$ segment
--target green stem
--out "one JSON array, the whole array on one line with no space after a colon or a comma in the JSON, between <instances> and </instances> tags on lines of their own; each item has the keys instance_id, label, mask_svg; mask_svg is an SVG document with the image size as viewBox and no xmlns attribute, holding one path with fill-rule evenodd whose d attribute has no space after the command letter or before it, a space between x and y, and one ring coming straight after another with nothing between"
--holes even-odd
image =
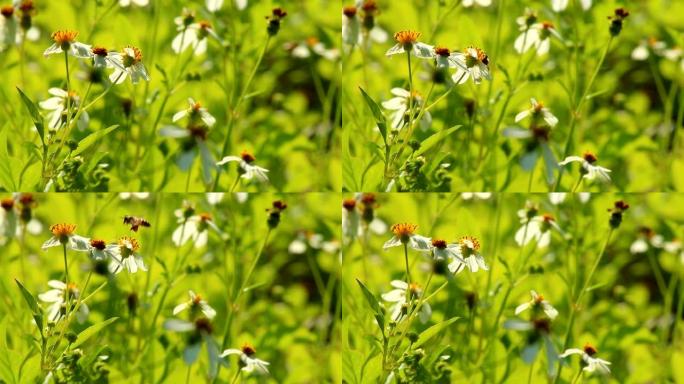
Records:
<instances>
[{"instance_id":1,"label":"green stem","mask_svg":"<svg viewBox=\"0 0 684 384\"><path fill-rule=\"evenodd\" d=\"M567 347L569 343L572 329L573 328L576 315L580 302L587 290L602 258L609 243L614 230L611 228L601 249L599 254L594 263L577 297L577 298L571 306L571 311L561 350L564 351ZM553 383L557 383L561 375L563 366L559 360L559 367L558 372L553 382Z\"/></svg>"},{"instance_id":2,"label":"green stem","mask_svg":"<svg viewBox=\"0 0 684 384\"><path fill-rule=\"evenodd\" d=\"M578 117L590 91L594 83L606 57L610 49L613 40L613 36L611 35L595 69L576 106L572 112L572 114L568 136L565 143L563 153L561 157L563 159L567 157L571 149L572 140L577 122ZM557 191L560 186L563 174L564 174L564 168L560 168L559 175L553 191Z\"/></svg>"},{"instance_id":3,"label":"green stem","mask_svg":"<svg viewBox=\"0 0 684 384\"><path fill-rule=\"evenodd\" d=\"M220 154L219 158L223 158L228 150L229 146L235 119L239 112L239 109L242 104L254 78L267 51L271 40L270 34L267 38L262 50L256 61L255 65L246 82L237 100L235 105L229 113L230 117L228 121L227 133ZM220 179L221 173L220 168L216 174L212 189L213 192L217 189Z\"/></svg>"},{"instance_id":4,"label":"green stem","mask_svg":"<svg viewBox=\"0 0 684 384\"><path fill-rule=\"evenodd\" d=\"M65 286L66 284L65 291L65 318L68 318L69 314L69 279L68 266L67 251L66 244L62 244L63 252L63 256L65 275Z\"/></svg>"},{"instance_id":5,"label":"green stem","mask_svg":"<svg viewBox=\"0 0 684 384\"><path fill-rule=\"evenodd\" d=\"M410 285L412 281L410 273L409 261L408 256L408 246L405 242L404 245L404 252L405 264L406 280L408 285ZM407 298L409 297L408 295L410 291L410 287L408 287L407 290Z\"/></svg>"}]
</instances>

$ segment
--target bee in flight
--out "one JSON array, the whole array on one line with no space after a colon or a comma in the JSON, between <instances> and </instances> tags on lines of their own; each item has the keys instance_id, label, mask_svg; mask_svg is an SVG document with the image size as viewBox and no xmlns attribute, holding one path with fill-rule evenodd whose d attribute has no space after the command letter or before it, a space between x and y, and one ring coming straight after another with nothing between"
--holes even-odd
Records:
<instances>
[{"instance_id":1,"label":"bee in flight","mask_svg":"<svg viewBox=\"0 0 684 384\"><path fill-rule=\"evenodd\" d=\"M140 226L141 227L151 227L151 226L150 222L145 219L141 217L132 216L126 215L128 216L124 216L123 223L126 224L130 225L130 229L135 232L137 232Z\"/></svg>"}]
</instances>

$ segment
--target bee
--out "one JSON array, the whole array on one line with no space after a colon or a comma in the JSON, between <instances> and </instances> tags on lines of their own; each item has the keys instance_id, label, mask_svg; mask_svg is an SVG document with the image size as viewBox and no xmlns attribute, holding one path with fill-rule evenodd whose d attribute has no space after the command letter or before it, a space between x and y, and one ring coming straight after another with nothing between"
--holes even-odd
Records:
<instances>
[{"instance_id":1,"label":"bee","mask_svg":"<svg viewBox=\"0 0 684 384\"><path fill-rule=\"evenodd\" d=\"M150 222L145 219L141 217L132 216L126 215L128 216L124 216L123 223L126 224L130 225L130 229L135 232L137 232L140 226L141 227L151 227L151 226Z\"/></svg>"}]
</instances>

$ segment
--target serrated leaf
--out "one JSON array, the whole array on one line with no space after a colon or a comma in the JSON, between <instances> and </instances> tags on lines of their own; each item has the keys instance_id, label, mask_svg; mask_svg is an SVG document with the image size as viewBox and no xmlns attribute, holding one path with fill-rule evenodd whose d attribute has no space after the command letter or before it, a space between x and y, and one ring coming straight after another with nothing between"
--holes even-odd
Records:
<instances>
[{"instance_id":1,"label":"serrated leaf","mask_svg":"<svg viewBox=\"0 0 684 384\"><path fill-rule=\"evenodd\" d=\"M461 125L457 125L452 127L438 132L430 136L421 142L420 148L416 151L415 156L419 156L426 152L431 148L443 140L461 127Z\"/></svg>"},{"instance_id":2,"label":"serrated leaf","mask_svg":"<svg viewBox=\"0 0 684 384\"><path fill-rule=\"evenodd\" d=\"M17 90L23 102L27 108L35 126L38 132L42 145L45 146L44 135L44 123L43 118L38 108L32 100L17 86Z\"/></svg>"},{"instance_id":3,"label":"serrated leaf","mask_svg":"<svg viewBox=\"0 0 684 384\"><path fill-rule=\"evenodd\" d=\"M72 156L76 156L82 153L94 144L99 140L113 131L119 127L118 125L113 125L109 127L91 134L86 137L79 142L77 149L73 151Z\"/></svg>"},{"instance_id":4,"label":"serrated leaf","mask_svg":"<svg viewBox=\"0 0 684 384\"><path fill-rule=\"evenodd\" d=\"M118 319L118 317L114 317L109 319L102 322L96 324L87 328L79 334L75 342L71 344L71 348L77 348L85 342L104 328L112 323Z\"/></svg>"},{"instance_id":5,"label":"serrated leaf","mask_svg":"<svg viewBox=\"0 0 684 384\"><path fill-rule=\"evenodd\" d=\"M459 319L459 317L454 317L450 319L437 324L432 326L424 331L420 334L418 340L412 345L416 348L421 346L431 339L431 338L435 336Z\"/></svg>"}]
</instances>

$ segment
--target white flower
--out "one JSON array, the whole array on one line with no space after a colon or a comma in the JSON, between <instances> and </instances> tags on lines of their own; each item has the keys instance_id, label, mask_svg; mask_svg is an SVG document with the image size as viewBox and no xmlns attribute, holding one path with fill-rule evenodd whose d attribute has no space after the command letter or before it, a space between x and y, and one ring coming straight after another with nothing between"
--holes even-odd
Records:
<instances>
[{"instance_id":1,"label":"white flower","mask_svg":"<svg viewBox=\"0 0 684 384\"><path fill-rule=\"evenodd\" d=\"M76 225L62 223L53 225L49 229L53 236L43 244L41 248L45 250L51 247L55 247L65 245L67 249L78 251L89 251L89 239L78 235L74 233Z\"/></svg>"},{"instance_id":2,"label":"white flower","mask_svg":"<svg viewBox=\"0 0 684 384\"><path fill-rule=\"evenodd\" d=\"M48 284L52 289L38 295L39 299L42 301L50 304L47 310L47 316L49 321L56 322L63 318L66 307L66 295L68 289L69 306L73 308L79 297L80 293L75 284L72 283L66 284L62 281L54 280L49 280ZM85 303L81 302L75 317L80 324L86 321L89 314L89 308Z\"/></svg>"},{"instance_id":3,"label":"white flower","mask_svg":"<svg viewBox=\"0 0 684 384\"><path fill-rule=\"evenodd\" d=\"M433 47L429 45L416 41L421 34L418 32L405 30L407 31L401 31L394 34L394 38L397 43L386 52L386 56L391 56L408 52L419 58L428 59L433 59Z\"/></svg>"},{"instance_id":4,"label":"white flower","mask_svg":"<svg viewBox=\"0 0 684 384\"><path fill-rule=\"evenodd\" d=\"M596 371L602 374L607 374L611 372L609 366L611 363L605 360L598 358L593 357L597 352L596 348L589 344L586 344L583 349L573 348L568 349L562 353L559 357L564 358L574 354L578 354L581 355L584 367L583 369L585 372L592 373Z\"/></svg>"},{"instance_id":5,"label":"white flower","mask_svg":"<svg viewBox=\"0 0 684 384\"><path fill-rule=\"evenodd\" d=\"M243 151L240 156L227 156L215 164L218 166L222 166L230 162L237 162L240 168L238 172L242 175L240 177L246 180L250 180L255 179L261 182L266 182L269 180L267 174L270 170L251 164L257 159L252 154L246 151Z\"/></svg>"},{"instance_id":6,"label":"white flower","mask_svg":"<svg viewBox=\"0 0 684 384\"><path fill-rule=\"evenodd\" d=\"M223 199L225 195L225 193L221 192L209 192L205 194L206 199L209 204L213 206L219 204Z\"/></svg>"},{"instance_id":7,"label":"white flower","mask_svg":"<svg viewBox=\"0 0 684 384\"><path fill-rule=\"evenodd\" d=\"M190 300L176 306L173 310L173 314L174 316L183 311L190 308L191 313L191 317L195 315L197 311L201 311L208 319L212 319L216 316L216 312L201 296L197 295L192 290L188 291L190 298Z\"/></svg>"},{"instance_id":8,"label":"white flower","mask_svg":"<svg viewBox=\"0 0 684 384\"><path fill-rule=\"evenodd\" d=\"M462 6L467 8L476 5L483 7L488 7L492 4L492 0L463 0L461 4Z\"/></svg>"},{"instance_id":9,"label":"white flower","mask_svg":"<svg viewBox=\"0 0 684 384\"><path fill-rule=\"evenodd\" d=\"M545 166L545 175L547 183L552 184L555 178L555 172L558 168L558 161L549 146L548 141L551 128L545 125L540 126L533 123L529 129L513 126L505 128L502 132L503 136L511 138L526 140L522 154L520 157L519 162L522 168L527 171L532 171L535 167L540 154L543 158Z\"/></svg>"},{"instance_id":10,"label":"white flower","mask_svg":"<svg viewBox=\"0 0 684 384\"><path fill-rule=\"evenodd\" d=\"M549 52L550 46L550 37L553 36L561 40L561 37L551 22L546 21L529 25L528 21L530 17L536 18L536 16L520 16L517 21L520 26L521 33L516 39L514 43L514 47L517 52L522 54L526 52L531 48L535 48L537 56L541 56Z\"/></svg>"},{"instance_id":11,"label":"white flower","mask_svg":"<svg viewBox=\"0 0 684 384\"><path fill-rule=\"evenodd\" d=\"M291 47L291 52L294 57L301 58L309 58L314 54L331 61L336 60L339 56L339 51L334 48L327 48L317 37L310 37L304 41L292 44L288 44L288 47Z\"/></svg>"},{"instance_id":12,"label":"white flower","mask_svg":"<svg viewBox=\"0 0 684 384\"><path fill-rule=\"evenodd\" d=\"M558 316L558 312L551 304L535 291L531 289L530 293L533 298L529 301L518 306L515 310L515 315L518 315L524 311L531 308L534 309L539 309L543 310L546 315L552 320L553 320Z\"/></svg>"},{"instance_id":13,"label":"white flower","mask_svg":"<svg viewBox=\"0 0 684 384\"><path fill-rule=\"evenodd\" d=\"M131 5L132 4L142 7L146 6L149 4L149 0L119 0L119 5L122 7L127 7Z\"/></svg>"},{"instance_id":14,"label":"white flower","mask_svg":"<svg viewBox=\"0 0 684 384\"><path fill-rule=\"evenodd\" d=\"M96 261L101 261L105 260L109 257L111 257L111 249L108 249L105 241L100 239L91 239L88 245L89 247L89 252L92 259Z\"/></svg>"},{"instance_id":15,"label":"white flower","mask_svg":"<svg viewBox=\"0 0 684 384\"><path fill-rule=\"evenodd\" d=\"M268 367L270 363L260 359L253 357L256 352L255 348L249 344L244 344L241 349L227 349L219 356L224 357L232 355L238 355L242 366L241 370L246 373L269 374Z\"/></svg>"},{"instance_id":16,"label":"white flower","mask_svg":"<svg viewBox=\"0 0 684 384\"><path fill-rule=\"evenodd\" d=\"M343 8L342 23L342 39L343 43L353 46L359 44L361 40L361 23L358 16L358 12L357 7L353 6L348 6Z\"/></svg>"},{"instance_id":17,"label":"white flower","mask_svg":"<svg viewBox=\"0 0 684 384\"><path fill-rule=\"evenodd\" d=\"M391 114L392 127L395 129L399 129L403 127L405 123L405 118L408 112L409 106L409 100L411 97L411 93L407 90L400 88L392 88L391 92L395 97L381 103L384 108L392 111ZM430 126L432 122L432 117L429 111L424 111L420 122L420 126L423 131L426 131ZM416 92L414 92L412 105L414 114L417 114L423 102L422 97Z\"/></svg>"},{"instance_id":18,"label":"white flower","mask_svg":"<svg viewBox=\"0 0 684 384\"><path fill-rule=\"evenodd\" d=\"M53 44L44 51L44 56L46 57L55 54L66 52L70 55L79 58L88 58L92 57L91 47L89 45L78 42L75 40L78 32L67 30L57 31L52 34Z\"/></svg>"},{"instance_id":19,"label":"white flower","mask_svg":"<svg viewBox=\"0 0 684 384\"><path fill-rule=\"evenodd\" d=\"M521 112L516 115L515 120L516 123L526 118L531 116L534 122L537 122L539 118L542 118L550 127L554 127L558 122L558 120L547 107L545 107L543 103L539 102L536 99L532 98L530 99L531 107Z\"/></svg>"},{"instance_id":20,"label":"white flower","mask_svg":"<svg viewBox=\"0 0 684 384\"><path fill-rule=\"evenodd\" d=\"M564 166L572 162L580 162L582 168L580 172L582 173L584 179L591 181L598 179L603 182L607 182L611 180L610 175L611 170L594 164L597 160L597 157L591 153L587 152L582 157L576 156L570 156L559 163L559 166Z\"/></svg>"},{"instance_id":21,"label":"white flower","mask_svg":"<svg viewBox=\"0 0 684 384\"><path fill-rule=\"evenodd\" d=\"M93 63L95 68L117 68L121 70L126 70L123 66L120 61L113 59L115 57L120 56L120 54L116 52L111 52L103 47L98 46L91 48L91 51L93 59Z\"/></svg>"},{"instance_id":22,"label":"white flower","mask_svg":"<svg viewBox=\"0 0 684 384\"><path fill-rule=\"evenodd\" d=\"M446 47L437 46L433 48L433 55L436 61L436 68L459 68L465 70L466 68L464 64L459 59L459 52L452 52Z\"/></svg>"},{"instance_id":23,"label":"white flower","mask_svg":"<svg viewBox=\"0 0 684 384\"><path fill-rule=\"evenodd\" d=\"M116 274L120 273L122 269L126 269L131 273L136 273L138 270L147 271L147 267L145 265L142 257L137 253L140 247L139 243L135 238L124 236L119 239L117 243L107 245L106 252L112 257L112 262L110 265L110 271Z\"/></svg>"},{"instance_id":24,"label":"white flower","mask_svg":"<svg viewBox=\"0 0 684 384\"><path fill-rule=\"evenodd\" d=\"M409 307L422 296L422 291L417 284L407 284L406 282L398 280L394 280L389 284L396 289L394 289L386 293L381 295L382 299L392 304L390 310L392 320L396 322L400 321L409 310ZM432 312L429 303L423 301L420 311L418 315L421 322L425 323L429 321ZM407 299L407 292L410 292L411 299Z\"/></svg>"},{"instance_id":25,"label":"white flower","mask_svg":"<svg viewBox=\"0 0 684 384\"><path fill-rule=\"evenodd\" d=\"M137 84L141 78L146 81L151 80L142 61L142 52L136 47L129 46L124 48L122 53L111 52L110 55L114 65L115 70L110 75L110 81L116 84L119 84L124 82L127 76L130 76L133 84Z\"/></svg>"},{"instance_id":26,"label":"white flower","mask_svg":"<svg viewBox=\"0 0 684 384\"><path fill-rule=\"evenodd\" d=\"M208 127L212 127L216 123L216 119L211 115L205 107L202 107L200 103L195 101L193 98L188 98L189 107L174 114L172 121L176 122L186 117L189 117L192 123L198 119L201 119Z\"/></svg>"},{"instance_id":27,"label":"white flower","mask_svg":"<svg viewBox=\"0 0 684 384\"><path fill-rule=\"evenodd\" d=\"M479 253L480 245L479 241L475 237L469 236L463 236L453 248L455 256L448 265L449 270L454 274L460 273L464 268L468 268L473 273L474 273L481 269L486 271L488 268L482 255Z\"/></svg>"},{"instance_id":28,"label":"white flower","mask_svg":"<svg viewBox=\"0 0 684 384\"><path fill-rule=\"evenodd\" d=\"M417 225L406 223L400 223L399 224L395 224L390 228L394 235L394 236L383 245L383 249L387 249L393 247L405 244L410 248L425 251L430 250L431 244L431 239L414 233L417 228Z\"/></svg>"},{"instance_id":29,"label":"white flower","mask_svg":"<svg viewBox=\"0 0 684 384\"><path fill-rule=\"evenodd\" d=\"M10 5L7 6L3 6L1 10L0 21L0 53L6 49L10 46L16 44L17 38L21 35L17 33L18 27L17 20L14 15L15 11L14 7Z\"/></svg>"},{"instance_id":30,"label":"white flower","mask_svg":"<svg viewBox=\"0 0 684 384\"><path fill-rule=\"evenodd\" d=\"M457 84L462 84L466 82L468 78L472 78L473 82L477 84L481 83L482 79L491 80L491 75L488 67L489 59L485 52L476 47L469 47L463 52L458 52L454 54L456 59L460 64L456 71L452 76L452 80Z\"/></svg>"},{"instance_id":31,"label":"white flower","mask_svg":"<svg viewBox=\"0 0 684 384\"><path fill-rule=\"evenodd\" d=\"M492 193L490 192L464 192L460 194L460 196L463 200L469 200L473 199L478 200L487 200L492 197Z\"/></svg>"},{"instance_id":32,"label":"white flower","mask_svg":"<svg viewBox=\"0 0 684 384\"><path fill-rule=\"evenodd\" d=\"M131 199L140 200L145 200L149 198L151 193L147 192L121 192L118 197L122 200L127 200Z\"/></svg>"},{"instance_id":33,"label":"white flower","mask_svg":"<svg viewBox=\"0 0 684 384\"><path fill-rule=\"evenodd\" d=\"M362 235L361 220L361 216L357 207L358 201L352 198L350 199L344 199L342 206L342 233L345 238L353 239Z\"/></svg>"},{"instance_id":34,"label":"white flower","mask_svg":"<svg viewBox=\"0 0 684 384\"><path fill-rule=\"evenodd\" d=\"M551 0L551 6L553 10L553 11L558 12L564 11L567 7L569 3L569 0ZM580 0L580 4L582 9L586 11L587 10L592 7L592 0Z\"/></svg>"},{"instance_id":35,"label":"white flower","mask_svg":"<svg viewBox=\"0 0 684 384\"><path fill-rule=\"evenodd\" d=\"M238 10L244 10L248 5L248 0L234 0L235 5ZM211 0L207 0L209 1Z\"/></svg>"},{"instance_id":36,"label":"white flower","mask_svg":"<svg viewBox=\"0 0 684 384\"><path fill-rule=\"evenodd\" d=\"M0 245L4 245L8 239L13 238L17 233L20 227L18 224L18 211L14 208L17 202L12 198L4 198L0 203L2 209L0 209Z\"/></svg>"},{"instance_id":37,"label":"white flower","mask_svg":"<svg viewBox=\"0 0 684 384\"><path fill-rule=\"evenodd\" d=\"M523 209L518 212L522 225L515 234L515 240L518 245L521 246L527 245L532 240L536 241L538 248L543 248L549 245L551 237L551 229L554 229L564 235L564 233L555 221L554 217L548 214L540 215L534 215L535 212L528 209Z\"/></svg>"},{"instance_id":38,"label":"white flower","mask_svg":"<svg viewBox=\"0 0 684 384\"><path fill-rule=\"evenodd\" d=\"M175 215L177 216L179 225L174 231L172 235L173 244L178 247L182 246L190 240L193 241L195 248L200 248L206 245L208 240L208 230L211 229L220 234L223 232L217 227L209 213L193 214L189 214L192 208L186 207L187 208L175 210Z\"/></svg>"},{"instance_id":39,"label":"white flower","mask_svg":"<svg viewBox=\"0 0 684 384\"><path fill-rule=\"evenodd\" d=\"M205 4L208 11L213 12L215 12L219 10L223 5L223 0L206 0Z\"/></svg>"},{"instance_id":40,"label":"white flower","mask_svg":"<svg viewBox=\"0 0 684 384\"><path fill-rule=\"evenodd\" d=\"M219 41L221 40L214 30L209 22L205 21L200 21L195 23L190 21L194 20L194 15L184 10L184 16L176 17L175 22L178 26L177 30L179 31L178 35L172 40L172 48L175 53L179 54L188 48L192 47L194 55L201 55L206 52L207 46L207 37L211 36Z\"/></svg>"},{"instance_id":41,"label":"white flower","mask_svg":"<svg viewBox=\"0 0 684 384\"><path fill-rule=\"evenodd\" d=\"M47 113L48 121L48 127L52 130L56 131L66 123L67 107L67 102L70 97L69 105L73 110L77 109L80 103L80 99L75 92L68 92L60 88L49 88L48 93L53 96L39 103L39 106L44 109L50 111ZM87 111L82 111L76 126L81 130L85 130L89 123L89 116Z\"/></svg>"},{"instance_id":42,"label":"white flower","mask_svg":"<svg viewBox=\"0 0 684 384\"><path fill-rule=\"evenodd\" d=\"M658 234L652 229L648 227L644 226L639 228L639 236L630 246L630 253L637 254L646 253L651 247L656 248L664 248L666 244L662 235Z\"/></svg>"}]
</instances>

